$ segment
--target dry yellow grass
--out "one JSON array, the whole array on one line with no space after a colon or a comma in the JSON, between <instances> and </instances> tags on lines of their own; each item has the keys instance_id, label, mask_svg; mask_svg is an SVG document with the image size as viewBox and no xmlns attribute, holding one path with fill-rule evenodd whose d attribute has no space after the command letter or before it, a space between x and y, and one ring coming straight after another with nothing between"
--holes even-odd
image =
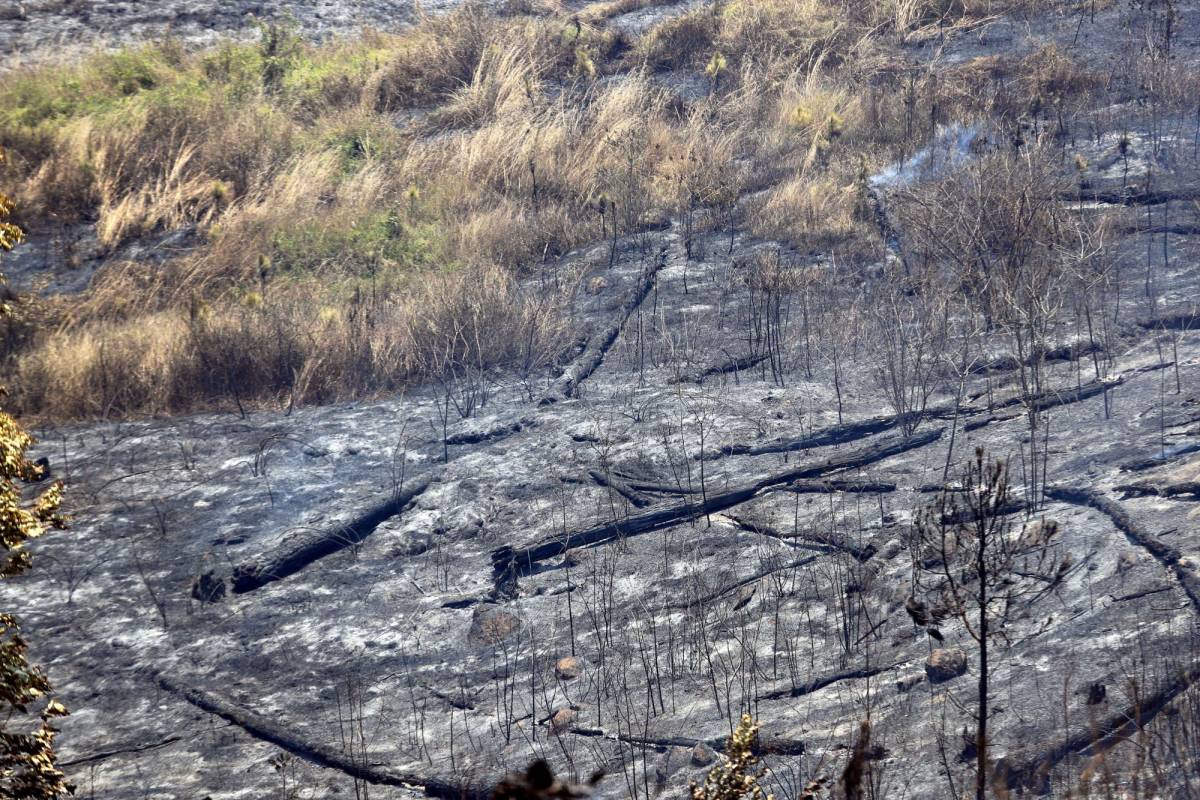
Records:
<instances>
[{"instance_id":1,"label":"dry yellow grass","mask_svg":"<svg viewBox=\"0 0 1200 800\"><path fill-rule=\"evenodd\" d=\"M373 301L361 293L330 305L318 285L306 285L263 298L255 295L211 305L198 300L189 311L168 310L142 314L122 321L104 321L53 334L18 359L16 373L20 404L40 416L69 419L134 414L160 414L215 407L287 406L294 403L327 402L403 387L407 382L439 377L450 364L482 371L507 362L538 364L553 356L564 336L559 305L523 295L507 271L493 267L426 278L401 300Z\"/></svg>"},{"instance_id":2,"label":"dry yellow grass","mask_svg":"<svg viewBox=\"0 0 1200 800\"><path fill-rule=\"evenodd\" d=\"M201 246L154 266L114 258L84 295L55 303L51 324L18 355L18 400L26 412L71 416L169 412L227 402L317 401L387 388L432 375L449 356L462 325L437 317L488 307L480 319L534 328L533 340L550 342L558 324L546 303L534 316L514 283L523 272L602 235L634 233L673 214L690 230L733 225L748 210L751 233L811 248L833 248L866 256L872 248L861 205L861 171L889 159L922 131L906 131L897 84L861 78L885 60L880 42L925 25L986 14L984 1L886 0L865 4L788 0L738 0L668 18L633 42L597 25L648 0L604 0L572 15L551 6L500 15L471 3L396 35L366 34L359 42L315 46L285 39L285 68L272 73L255 45L229 43L192 55L169 43L94 58L63 72L26 70L0 92L0 140L18 155L7 174L29 218L93 219L101 244L117 256L125 242L191 225ZM655 69L709 67L710 96L685 105L650 75ZM749 188L768 190L740 213L737 201ZM499 364L505 352L459 355Z\"/></svg>"}]
</instances>

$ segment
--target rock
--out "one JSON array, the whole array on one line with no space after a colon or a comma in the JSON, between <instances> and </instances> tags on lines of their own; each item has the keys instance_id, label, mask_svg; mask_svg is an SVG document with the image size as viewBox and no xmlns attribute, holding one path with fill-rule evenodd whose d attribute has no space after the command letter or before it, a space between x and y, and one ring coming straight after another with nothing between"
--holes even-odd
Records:
<instances>
[{"instance_id":1,"label":"rock","mask_svg":"<svg viewBox=\"0 0 1200 800\"><path fill-rule=\"evenodd\" d=\"M41 457L33 461L37 472L33 482L41 482L53 477L51 470L49 459L46 457Z\"/></svg>"},{"instance_id":2,"label":"rock","mask_svg":"<svg viewBox=\"0 0 1200 800\"><path fill-rule=\"evenodd\" d=\"M703 741L696 744L692 750L691 757L692 764L698 766L707 766L712 764L716 759L716 753L714 749Z\"/></svg>"},{"instance_id":3,"label":"rock","mask_svg":"<svg viewBox=\"0 0 1200 800\"><path fill-rule=\"evenodd\" d=\"M193 598L203 603L215 603L221 601L226 595L226 581L222 578L218 578L212 570L202 574L195 579L192 586L191 593Z\"/></svg>"},{"instance_id":4,"label":"rock","mask_svg":"<svg viewBox=\"0 0 1200 800\"><path fill-rule=\"evenodd\" d=\"M884 544L879 554L884 561L889 561L893 559L901 553L903 549L903 545L899 539L893 538Z\"/></svg>"},{"instance_id":5,"label":"rock","mask_svg":"<svg viewBox=\"0 0 1200 800\"><path fill-rule=\"evenodd\" d=\"M902 676L896 680L896 688L898 693L905 693L911 690L925 679L925 674L918 672L914 672L907 675Z\"/></svg>"},{"instance_id":6,"label":"rock","mask_svg":"<svg viewBox=\"0 0 1200 800\"><path fill-rule=\"evenodd\" d=\"M497 644L505 640L520 629L522 621L514 615L494 605L478 605L473 612L471 625L468 634L468 642L476 646Z\"/></svg>"},{"instance_id":7,"label":"rock","mask_svg":"<svg viewBox=\"0 0 1200 800\"><path fill-rule=\"evenodd\" d=\"M396 543L390 550L390 555L394 558L401 558L417 556L425 553L433 546L432 536L426 533L405 532L400 534Z\"/></svg>"},{"instance_id":8,"label":"rock","mask_svg":"<svg viewBox=\"0 0 1200 800\"><path fill-rule=\"evenodd\" d=\"M967 666L966 654L962 650L955 648L949 649L937 649L933 651L926 661L925 671L931 683L941 683L960 676L966 672Z\"/></svg>"},{"instance_id":9,"label":"rock","mask_svg":"<svg viewBox=\"0 0 1200 800\"><path fill-rule=\"evenodd\" d=\"M21 3L0 1L0 20L23 20L27 19L27 14L25 6Z\"/></svg>"},{"instance_id":10,"label":"rock","mask_svg":"<svg viewBox=\"0 0 1200 800\"><path fill-rule=\"evenodd\" d=\"M556 662L555 669L555 673L558 678L564 680L570 680L578 677L582 672L583 667L579 659L573 656L568 656L560 659Z\"/></svg>"},{"instance_id":11,"label":"rock","mask_svg":"<svg viewBox=\"0 0 1200 800\"><path fill-rule=\"evenodd\" d=\"M563 707L554 711L550 719L551 728L553 732L558 733L566 732L573 724L577 717L577 711L568 707Z\"/></svg>"},{"instance_id":12,"label":"rock","mask_svg":"<svg viewBox=\"0 0 1200 800\"><path fill-rule=\"evenodd\" d=\"M1023 547L1030 549L1047 546L1060 529L1056 520L1038 519L1026 526L1020 537L1020 542Z\"/></svg>"}]
</instances>

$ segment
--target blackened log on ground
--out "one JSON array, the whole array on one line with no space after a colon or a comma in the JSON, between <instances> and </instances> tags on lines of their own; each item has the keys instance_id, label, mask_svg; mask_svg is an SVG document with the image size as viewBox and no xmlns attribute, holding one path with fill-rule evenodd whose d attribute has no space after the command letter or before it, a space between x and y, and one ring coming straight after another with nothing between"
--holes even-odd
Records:
<instances>
[{"instance_id":1,"label":"blackened log on ground","mask_svg":"<svg viewBox=\"0 0 1200 800\"><path fill-rule=\"evenodd\" d=\"M1136 497L1157 496L1167 498L1175 498L1185 500L1200 500L1200 482L1185 482L1161 485L1145 482L1117 485L1113 489L1122 493L1122 500Z\"/></svg>"},{"instance_id":2,"label":"blackened log on ground","mask_svg":"<svg viewBox=\"0 0 1200 800\"><path fill-rule=\"evenodd\" d=\"M786 534L762 522L731 513L722 513L717 518L727 521L736 527L750 533L776 539L794 548L801 548L822 553L833 552L840 548L822 542L812 542L798 541L809 538L809 534L805 532L794 534Z\"/></svg>"},{"instance_id":3,"label":"blackened log on ground","mask_svg":"<svg viewBox=\"0 0 1200 800\"><path fill-rule=\"evenodd\" d=\"M771 691L757 696L756 700L771 700L797 697L813 693L840 681L863 679L874 677L900 666L898 662L874 667L850 670L819 676L797 686Z\"/></svg>"},{"instance_id":4,"label":"blackened log on ground","mask_svg":"<svg viewBox=\"0 0 1200 800\"><path fill-rule=\"evenodd\" d=\"M844 536L838 534L809 529L798 530L795 534L785 534L762 523L730 514L724 514L725 518L744 530L777 539L794 547L806 547L796 540L804 540L816 544L806 546L810 549L817 548L824 552L839 551L847 553L860 562L865 562L874 556L878 550L871 544L861 546Z\"/></svg>"},{"instance_id":5,"label":"blackened log on ground","mask_svg":"<svg viewBox=\"0 0 1200 800\"><path fill-rule=\"evenodd\" d=\"M1067 361L1074 361L1082 357L1096 353L1103 352L1103 347L1097 343L1085 342L1067 344L1048 349L1044 353L1027 356L1025 360L1025 366L1031 366L1040 360L1044 363L1055 363ZM1016 356L1009 355L992 359L988 361L972 365L968 371L971 375L993 372L1016 371L1022 364Z\"/></svg>"},{"instance_id":6,"label":"blackened log on ground","mask_svg":"<svg viewBox=\"0 0 1200 800\"><path fill-rule=\"evenodd\" d=\"M1026 787L1044 794L1049 792L1051 771L1060 763L1073 755L1100 756L1122 741L1134 735L1162 711L1177 697L1200 679L1200 664L1193 664L1178 671L1158 689L1147 696L1143 696L1132 706L1102 720L1085 722L1076 726L1075 731L1046 750L1025 757L1000 759L995 766L993 779L998 789L1012 790ZM1003 795L1008 792L996 792Z\"/></svg>"},{"instance_id":7,"label":"blackened log on ground","mask_svg":"<svg viewBox=\"0 0 1200 800\"><path fill-rule=\"evenodd\" d=\"M617 475L632 489L639 492L647 492L660 494L679 495L701 494L700 489L696 487L690 487L677 484L666 484L625 472L614 470L613 474Z\"/></svg>"},{"instance_id":8,"label":"blackened log on ground","mask_svg":"<svg viewBox=\"0 0 1200 800\"><path fill-rule=\"evenodd\" d=\"M530 418L524 418L514 422L500 425L483 431L471 431L458 433L447 437L446 444L453 446L468 445L493 442L535 426L537 421Z\"/></svg>"},{"instance_id":9,"label":"blackened log on ground","mask_svg":"<svg viewBox=\"0 0 1200 800\"><path fill-rule=\"evenodd\" d=\"M608 475L597 470L588 470L588 474L596 484L603 487L610 488L615 491L637 508L644 508L651 504L649 500L639 494L621 480L612 475Z\"/></svg>"},{"instance_id":10,"label":"blackened log on ground","mask_svg":"<svg viewBox=\"0 0 1200 800\"><path fill-rule=\"evenodd\" d=\"M232 590L236 593L246 593L295 574L320 559L363 541L383 522L399 514L434 482L435 478L432 474L415 480L387 500L369 508L347 523L315 532L303 532L290 537L277 547L235 567L231 577Z\"/></svg>"},{"instance_id":11,"label":"blackened log on ground","mask_svg":"<svg viewBox=\"0 0 1200 800\"><path fill-rule=\"evenodd\" d=\"M731 358L720 364L711 366L692 375L679 378L676 382L700 384L710 377L724 374L744 372L762 363L768 359L768 353L751 356L744 356Z\"/></svg>"},{"instance_id":12,"label":"blackened log on ground","mask_svg":"<svg viewBox=\"0 0 1200 800\"><path fill-rule=\"evenodd\" d=\"M173 735L156 742L118 747L69 760L58 760L57 765L62 768L70 768L107 760L116 756L136 754L167 747L183 741L183 736Z\"/></svg>"},{"instance_id":13,"label":"blackened log on ground","mask_svg":"<svg viewBox=\"0 0 1200 800\"><path fill-rule=\"evenodd\" d=\"M745 455L755 456L777 453L783 453L849 443L890 430L898 426L902 420L901 415L892 415L823 428L801 437L790 439L780 439L758 445L734 444L703 454L705 460L715 460L726 456Z\"/></svg>"},{"instance_id":14,"label":"blackened log on ground","mask_svg":"<svg viewBox=\"0 0 1200 800\"><path fill-rule=\"evenodd\" d=\"M1182 187L1158 190L1147 190L1132 185L1123 189L1102 190L1096 189L1087 189L1065 192L1059 198L1065 201L1079 201L1131 206L1160 205L1168 202L1194 200L1200 199L1200 187Z\"/></svg>"},{"instance_id":15,"label":"blackened log on ground","mask_svg":"<svg viewBox=\"0 0 1200 800\"><path fill-rule=\"evenodd\" d=\"M1002 409L1018 406L1032 407L1040 412L1061 406L1083 401L1100 395L1124 383L1126 377L1121 376L1108 380L1091 381L1075 388L1063 390L1047 390L1029 398L1015 397L992 405L991 409ZM987 409L979 408L980 413Z\"/></svg>"},{"instance_id":16,"label":"blackened log on ground","mask_svg":"<svg viewBox=\"0 0 1200 800\"><path fill-rule=\"evenodd\" d=\"M1095 490L1069 487L1047 487L1044 494L1050 499L1071 504L1090 507L1104 513L1125 536L1132 543L1146 550L1165 567L1174 574L1195 609L1200 613L1200 580L1188 565L1181 562L1182 554L1178 549L1164 542L1157 536L1136 523L1124 507Z\"/></svg>"},{"instance_id":17,"label":"blackened log on ground","mask_svg":"<svg viewBox=\"0 0 1200 800\"><path fill-rule=\"evenodd\" d=\"M1009 421L1020 418L1022 414L1010 414L1008 415L993 415L966 421L963 426L964 432L972 432L995 422L1002 422Z\"/></svg>"},{"instance_id":18,"label":"blackened log on ground","mask_svg":"<svg viewBox=\"0 0 1200 800\"><path fill-rule=\"evenodd\" d=\"M782 490L799 494L812 493L890 493L896 491L897 484L889 482L840 480L797 480L783 486Z\"/></svg>"},{"instance_id":19,"label":"blackened log on ground","mask_svg":"<svg viewBox=\"0 0 1200 800\"><path fill-rule=\"evenodd\" d=\"M1200 328L1200 306L1192 306L1168 313L1139 323L1140 327L1149 330L1192 330Z\"/></svg>"},{"instance_id":20,"label":"blackened log on ground","mask_svg":"<svg viewBox=\"0 0 1200 800\"><path fill-rule=\"evenodd\" d=\"M590 376L601 364L629 318L655 286L657 273L666 265L665 247L651 266L644 270L636 287L616 313L609 325L591 337L583 351L563 372L550 388L538 401L538 406L546 406L574 396L579 384Z\"/></svg>"},{"instance_id":21,"label":"blackened log on ground","mask_svg":"<svg viewBox=\"0 0 1200 800\"><path fill-rule=\"evenodd\" d=\"M1028 398L1017 396L991 405L991 410L999 410L1022 406L1034 409L1039 413L1057 407L1072 404L1093 398L1125 383L1125 375L1116 378L1098 381L1094 380L1072 389L1062 390L1048 390ZM964 423L964 430L972 432L994 422L1008 421L1016 418L1019 415L992 415ZM988 408L967 406L962 409L962 416L970 416L987 412ZM1139 373L1148 370L1148 367L1133 371Z\"/></svg>"},{"instance_id":22,"label":"blackened log on ground","mask_svg":"<svg viewBox=\"0 0 1200 800\"><path fill-rule=\"evenodd\" d=\"M1146 470L1163 465L1182 456L1200 451L1200 443L1174 447L1169 454L1164 457L1153 457L1133 460L1120 465L1120 470L1129 472Z\"/></svg>"},{"instance_id":23,"label":"blackened log on ground","mask_svg":"<svg viewBox=\"0 0 1200 800\"><path fill-rule=\"evenodd\" d=\"M326 768L337 770L354 778L374 784L422 790L428 796L444 798L460 798L464 800L484 800L491 795L490 785L475 785L452 779L417 775L364 764L341 752L305 738L276 721L238 705L214 693L199 689L176 677L161 672L156 679L160 687L202 710L220 717L237 726L253 737L273 744L294 755Z\"/></svg>"},{"instance_id":24,"label":"blackened log on ground","mask_svg":"<svg viewBox=\"0 0 1200 800\"><path fill-rule=\"evenodd\" d=\"M686 737L652 737L610 733L601 729L576 727L569 731L575 735L592 738L602 738L655 749L659 751L674 747L693 748L701 744L707 745L720 752L724 751L727 745L727 739L720 737L705 739ZM803 755L806 747L802 741L780 737L759 735L752 747L752 752L756 755Z\"/></svg>"},{"instance_id":25,"label":"blackened log on ground","mask_svg":"<svg viewBox=\"0 0 1200 800\"><path fill-rule=\"evenodd\" d=\"M939 439L945 429L932 429L904 437L898 436L885 439L865 447L836 454L826 459L795 467L724 491L709 493L706 500L692 497L664 507L653 509L617 522L606 523L560 537L553 537L526 548L516 549L506 546L492 552L492 561L497 579L507 575L528 574L535 563L560 555L572 547L591 546L625 537L657 531L711 513L722 511L747 501L766 489L803 479L814 478L844 470L861 467L910 450L925 446Z\"/></svg>"},{"instance_id":26,"label":"blackened log on ground","mask_svg":"<svg viewBox=\"0 0 1200 800\"><path fill-rule=\"evenodd\" d=\"M819 556L813 555L791 561L777 564L762 569L752 575L724 586L704 596L667 604L665 608L671 610L682 610L707 605L745 586L758 581L776 572L805 566L816 561Z\"/></svg>"}]
</instances>

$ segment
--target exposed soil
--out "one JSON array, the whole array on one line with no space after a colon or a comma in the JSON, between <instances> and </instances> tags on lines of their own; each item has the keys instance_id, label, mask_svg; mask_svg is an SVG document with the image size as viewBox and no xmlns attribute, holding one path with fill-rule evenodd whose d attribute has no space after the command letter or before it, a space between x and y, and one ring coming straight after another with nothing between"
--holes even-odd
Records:
<instances>
[{"instance_id":1,"label":"exposed soil","mask_svg":"<svg viewBox=\"0 0 1200 800\"><path fill-rule=\"evenodd\" d=\"M14 64L86 51L99 46L111 46L156 39L168 34L198 45L215 42L221 37L254 35L254 21L291 21L307 37L318 41L332 36L353 34L365 28L388 30L411 21L419 6L409 0L314 0L305 3L288 0L0 0L0 63ZM418 4L423 11L437 11L454 3L442 0Z\"/></svg>"}]
</instances>

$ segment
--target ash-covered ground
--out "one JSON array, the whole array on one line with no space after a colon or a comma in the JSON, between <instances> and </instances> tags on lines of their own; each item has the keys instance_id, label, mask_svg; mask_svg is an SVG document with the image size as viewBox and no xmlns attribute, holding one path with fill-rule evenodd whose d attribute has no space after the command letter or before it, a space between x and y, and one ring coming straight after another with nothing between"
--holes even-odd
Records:
<instances>
[{"instance_id":1,"label":"ash-covered ground","mask_svg":"<svg viewBox=\"0 0 1200 800\"><path fill-rule=\"evenodd\" d=\"M904 610L914 582L913 520L979 447L1009 460L1014 485L1025 483L1031 436L1013 364L969 374L956 411L957 380L945 380L910 436L885 406L867 357L848 350L839 362L805 351L802 301L793 297L778 363L755 352L747 272L755 254L782 246L718 230L697 239L688 259L680 223L619 241L613 265L608 242L573 253L529 281L578 283L573 312L584 346L560 374L587 376L567 393L558 371L524 378L508 374L415 389L402 397L330 407L43 428L38 452L68 484L72 529L38 542L35 570L3 590L72 715L63 722L62 758L85 798L224 798L364 796L391 797L473 790L540 756L571 777L606 769L600 795L685 797L689 778L700 779L743 711L761 719L766 781L778 797L797 797L814 778L835 783L864 718L871 720L876 797L944 797L972 785L970 744L979 652L967 628L950 617L930 637ZM1200 278L1195 199L1200 186L1190 120L1176 120L1165 137L1130 103L1125 146L1106 136L1064 145L1064 160L1083 153L1097 199L1148 167L1183 198L1165 203L1180 232L1115 228L1106 247L1118 264L1121 302L1103 359L1076 348L1047 364L1036 445L1049 492L1011 515L1015 527L1056 521L1052 573L1024 576L1035 587L1013 604L1005 642L992 648L992 751L1029 790L1068 791L1120 715L1143 706L1162 753L1177 743L1194 702L1200 448L1200 341L1193 309ZM949 678L926 667L934 648L964 653L966 670ZM28 23L2 45L9 53L46 40L37 27L34 1ZM1060 345L1079 344L1081 323L1065 312L1055 332ZM122 5L137 19L150 4L93 4L106 21ZM215 15L218 26L239 27L241 8ZM974 54L989 40L975 33L956 44ZM1112 750L1114 770L1142 740ZM1103 33L1086 25L1076 47ZM357 3L330 4L331 19Z\"/></svg>"},{"instance_id":2,"label":"ash-covered ground","mask_svg":"<svg viewBox=\"0 0 1200 800\"><path fill-rule=\"evenodd\" d=\"M158 39L169 35L200 45L217 41L220 37L253 35L255 21L293 23L315 41L337 35L352 35L366 28L389 30L410 23L419 10L435 12L450 4L438 1L417 3L410 0L315 0L306 3L281 0L5 0L0 5L0 62L7 61L9 65L60 57L65 53L82 53L91 49Z\"/></svg>"}]
</instances>

